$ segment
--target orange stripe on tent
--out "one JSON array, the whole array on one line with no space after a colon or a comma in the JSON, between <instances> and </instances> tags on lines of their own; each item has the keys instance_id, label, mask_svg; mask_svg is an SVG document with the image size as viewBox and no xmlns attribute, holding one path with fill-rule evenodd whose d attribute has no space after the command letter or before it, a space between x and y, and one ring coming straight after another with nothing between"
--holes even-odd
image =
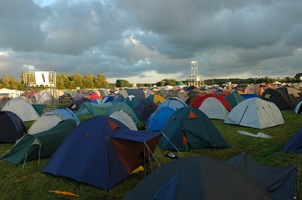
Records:
<instances>
[{"instance_id":1,"label":"orange stripe on tent","mask_svg":"<svg viewBox=\"0 0 302 200\"><path fill-rule=\"evenodd\" d=\"M112 130L115 130L119 128L119 125L112 121L113 120L108 119L108 122Z\"/></svg>"},{"instance_id":2,"label":"orange stripe on tent","mask_svg":"<svg viewBox=\"0 0 302 200\"><path fill-rule=\"evenodd\" d=\"M190 119L194 119L198 118L196 114L191 110L190 110L188 118Z\"/></svg>"},{"instance_id":3,"label":"orange stripe on tent","mask_svg":"<svg viewBox=\"0 0 302 200\"><path fill-rule=\"evenodd\" d=\"M186 136L187 135L183 134L183 145L188 145L188 141Z\"/></svg>"}]
</instances>

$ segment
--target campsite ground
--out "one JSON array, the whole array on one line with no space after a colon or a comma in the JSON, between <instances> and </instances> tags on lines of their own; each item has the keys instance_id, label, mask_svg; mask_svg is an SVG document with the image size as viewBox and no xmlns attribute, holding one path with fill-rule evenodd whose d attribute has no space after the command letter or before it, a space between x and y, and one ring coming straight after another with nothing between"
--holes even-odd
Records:
<instances>
[{"instance_id":1,"label":"campsite ground","mask_svg":"<svg viewBox=\"0 0 302 200\"><path fill-rule=\"evenodd\" d=\"M57 177L47 174L41 172L49 159L41 159L39 166L37 160L30 161L25 164L24 168L20 165L16 166L0 160L0 200L4 199L6 200L29 199L33 200L37 199L41 200L46 199L74 199L74 197L52 193L51 190L69 191L79 196L75 199L121 199L147 174L159 166L154 160L145 170L145 172L141 172L131 175L125 180L113 188L109 191L105 191L101 189L85 184L76 182L67 178ZM186 157L193 155L197 155L211 157L226 160L234 156L244 152L256 161L267 166L280 166L295 165L302 168L302 154L288 153L284 152L283 147L287 142L298 130L302 128L302 115L298 115L291 111L282 111L285 123L282 125L261 130L225 124L220 120L212 120L230 146L229 148L215 149L211 148L190 150L189 152L173 153ZM155 151L155 158L161 166L166 162L171 162L170 158L164 156L169 151L162 151L158 146ZM273 137L272 139L255 138L243 135L237 133L238 129L254 133L262 132ZM14 144L0 144L0 154L5 152ZM302 184L302 180L299 176L299 182L298 186ZM298 197L302 198L301 188Z\"/></svg>"}]
</instances>

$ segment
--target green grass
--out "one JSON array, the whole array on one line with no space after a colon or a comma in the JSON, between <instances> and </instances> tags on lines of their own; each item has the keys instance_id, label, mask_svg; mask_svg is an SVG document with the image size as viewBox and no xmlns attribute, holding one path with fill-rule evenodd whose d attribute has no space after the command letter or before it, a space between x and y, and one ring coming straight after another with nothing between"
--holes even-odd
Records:
<instances>
[{"instance_id":1,"label":"green grass","mask_svg":"<svg viewBox=\"0 0 302 200\"><path fill-rule=\"evenodd\" d=\"M47 174L41 172L49 159L42 159L39 166L37 160L27 161L23 170L21 165L14 165L0 160L0 199L10 200L27 199L33 200L54 199L64 200L73 199L85 200L90 199L122 199L138 182L144 178L145 174L148 174L158 166L154 160L152 165L146 167L146 171L131 175L125 180L108 191L85 184L74 181L67 178L57 177ZM302 166L302 154L289 153L283 152L283 147L287 142L302 126L302 115L298 115L290 111L282 111L285 122L283 125L260 130L256 129L237 126L226 124L219 120L212 120L230 146L229 148L213 149L209 148L203 149L195 149L188 152L182 152L182 156L198 155L202 156L213 157L224 160L228 159L243 152L247 153L251 157L258 162L267 166L278 166L297 165L300 169ZM263 132L273 137L273 139L269 139L255 138L238 134L236 130L244 130L253 133ZM167 152L157 147L155 151L156 158L161 165L172 160L164 156ZM55 194L48 191L50 190L57 190L68 191L79 195L79 197L71 197ZM5 152L14 144L0 144L0 154ZM302 185L302 180L299 176L299 185ZM300 198L302 195L301 188L300 191ZM30 123L25 125L29 127Z\"/></svg>"}]
</instances>

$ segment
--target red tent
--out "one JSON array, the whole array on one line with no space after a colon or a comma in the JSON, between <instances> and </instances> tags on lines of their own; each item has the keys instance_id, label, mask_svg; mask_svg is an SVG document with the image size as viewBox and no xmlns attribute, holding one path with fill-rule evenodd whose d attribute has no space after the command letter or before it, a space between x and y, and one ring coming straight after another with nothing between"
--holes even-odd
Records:
<instances>
[{"instance_id":1,"label":"red tent","mask_svg":"<svg viewBox=\"0 0 302 200\"><path fill-rule=\"evenodd\" d=\"M90 100L91 100L102 98L98 95L99 94L93 93L91 94L90 95Z\"/></svg>"},{"instance_id":2,"label":"red tent","mask_svg":"<svg viewBox=\"0 0 302 200\"><path fill-rule=\"evenodd\" d=\"M232 108L230 104L228 103L224 97L224 96L217 94L207 94L205 95L196 97L192 103L191 101L191 106L197 108L199 108L202 103L206 98L211 97L217 98L224 106L229 112Z\"/></svg>"}]
</instances>

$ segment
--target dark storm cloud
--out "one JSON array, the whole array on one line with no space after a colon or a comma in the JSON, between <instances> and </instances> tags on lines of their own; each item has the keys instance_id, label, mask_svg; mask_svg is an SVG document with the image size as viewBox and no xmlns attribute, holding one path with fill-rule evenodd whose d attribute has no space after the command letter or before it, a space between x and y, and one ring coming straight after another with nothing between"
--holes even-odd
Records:
<instances>
[{"instance_id":1,"label":"dark storm cloud","mask_svg":"<svg viewBox=\"0 0 302 200\"><path fill-rule=\"evenodd\" d=\"M177 78L185 79L190 73L190 62L194 60L198 61L200 68L199 72L205 76L240 76L244 74L250 76L258 76L257 68L261 67L265 76L277 76L281 75L292 76L301 72L302 55L301 51L302 45L302 1L298 0L257 0L253 1L243 0L215 0L211 1L181 0L151 1L139 0L52 0L44 5L36 3L32 0L2 0L0 10L0 73L7 73L8 66L13 69L11 75L19 77L21 72L28 69L41 70L54 70L60 73L103 74L108 78L119 78L138 77L137 82L149 82L148 79Z\"/></svg>"},{"instance_id":2,"label":"dark storm cloud","mask_svg":"<svg viewBox=\"0 0 302 200\"><path fill-rule=\"evenodd\" d=\"M38 6L31 1L27 0L22 0L18 1L14 0L5 0L1 1L0 12L0 30L1 34L0 41L0 49L4 48L11 49L14 51L33 51L40 50L45 40L45 35L41 29L41 25L47 17L48 10L39 8Z\"/></svg>"}]
</instances>

